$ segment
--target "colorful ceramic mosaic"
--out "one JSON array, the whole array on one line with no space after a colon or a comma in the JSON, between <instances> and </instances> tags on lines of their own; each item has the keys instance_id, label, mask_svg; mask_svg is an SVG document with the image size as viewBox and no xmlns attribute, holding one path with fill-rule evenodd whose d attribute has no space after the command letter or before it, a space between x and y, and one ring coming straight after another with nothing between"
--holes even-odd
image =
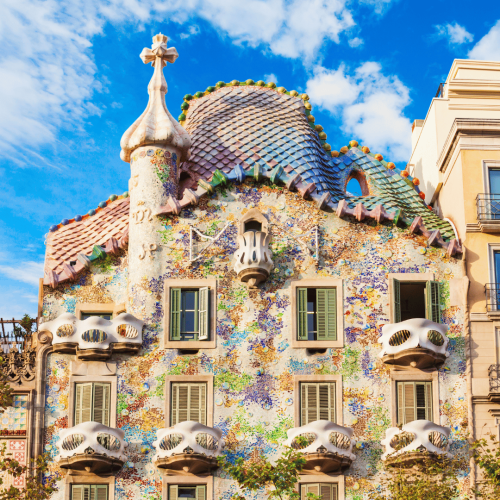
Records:
<instances>
[{"instance_id":1,"label":"colorful ceramic mosaic","mask_svg":"<svg viewBox=\"0 0 500 500\"><path fill-rule=\"evenodd\" d=\"M452 427L452 453L465 445L467 423L463 310L450 303L450 281L463 277L462 263L439 249L426 247L426 238L389 224L361 224L318 211L314 205L286 189L247 180L244 184L215 193L196 208L183 211L180 216L165 220L160 230L167 254L161 279L145 277L140 285L129 290L130 309L145 322L143 349L137 356L116 356L118 383L117 426L123 430L129 443L127 464L117 475L116 492L119 498L161 498L161 478L151 461L156 431L165 425L164 381L166 375L186 375L209 374L214 376L214 426L222 431L226 445L225 452L233 459L249 455L257 448L273 459L278 456L286 438L286 431L294 426L294 377L305 375L342 375L344 425L354 429L356 460L346 473L347 499L358 500L378 482L368 476L380 469L381 441L391 423L390 368L379 359L381 327L389 322L390 304L388 273L433 273L441 285L441 319L448 327L450 357L439 372L440 424ZM196 355L181 355L177 349L161 349L165 314L163 281L170 278L217 279L217 349L203 349ZM305 349L291 348L292 298L290 281L311 278L342 278L344 285L344 346L311 356ZM128 258L118 256L109 258L105 266L92 265L75 284L60 286L57 290L45 289L44 316L48 321L67 311L73 312L76 302L125 302ZM230 259L236 250L237 221L251 208L258 208L269 222L274 269L269 279L256 290L250 290L236 279ZM47 367L46 450L56 457L59 430L68 426L69 374L70 355L50 354ZM201 259L189 265L189 234L191 225L205 234L216 235L229 221L230 226ZM215 498L228 500L236 490L235 485L218 470L215 482ZM313 245L311 231L317 226L319 230L319 265L298 239ZM156 298L154 310L142 307L151 295ZM463 485L468 482L464 470ZM62 491L53 498L63 498Z\"/></svg>"},{"instance_id":2,"label":"colorful ceramic mosaic","mask_svg":"<svg viewBox=\"0 0 500 500\"><path fill-rule=\"evenodd\" d=\"M0 417L0 435L26 435L28 420L28 395L16 394L13 399L13 406L6 409Z\"/></svg>"}]
</instances>

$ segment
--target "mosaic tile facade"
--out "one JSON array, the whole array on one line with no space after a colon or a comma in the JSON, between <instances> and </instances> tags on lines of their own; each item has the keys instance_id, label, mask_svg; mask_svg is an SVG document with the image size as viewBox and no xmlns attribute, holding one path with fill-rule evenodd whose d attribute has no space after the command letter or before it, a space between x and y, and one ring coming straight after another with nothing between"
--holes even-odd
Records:
<instances>
[{"instance_id":1,"label":"mosaic tile facade","mask_svg":"<svg viewBox=\"0 0 500 500\"><path fill-rule=\"evenodd\" d=\"M26 435L28 420L28 395L18 394L13 396L13 406L6 409L0 416L0 435Z\"/></svg>"},{"instance_id":2,"label":"mosaic tile facade","mask_svg":"<svg viewBox=\"0 0 500 500\"><path fill-rule=\"evenodd\" d=\"M222 432L229 458L248 457L257 448L271 458L278 457L287 438L286 431L294 426L294 409L299 402L293 391L295 377L310 375L341 375L343 425L354 430L356 460L345 474L347 500L362 500L366 492L378 485L377 477L383 448L380 443L391 424L391 408L395 403L390 392L390 368L379 359L381 327L390 322L389 273L432 273L441 285L440 309L442 322L448 326L449 356L438 374L440 412L439 424L451 427L451 453L460 453L466 443L467 420L463 310L452 302L452 282L465 276L461 260L448 256L444 250L427 246L427 238L388 223L378 224L374 221L359 223L353 218L340 219L333 213L318 210L314 203L273 184L247 179L243 184L229 186L201 199L198 207L188 208L155 226L161 237L161 250L147 259L162 258L160 278L145 275L127 291L128 254L124 251L91 264L74 282L44 289L43 320L49 321L66 312L74 313L77 302L124 303L145 323L142 349L138 355L112 355L117 364L117 427L124 431L128 444L126 465L116 476L115 498L158 500L162 497L162 476L152 463L157 430L165 427L165 377L171 375L213 375L214 384L213 426ZM198 354L180 354L179 349L163 349L164 322L169 313L164 310L164 281L180 279L217 279L217 348L200 350ZM292 280L331 278L343 280L343 327L344 347L328 348L324 354L311 354L303 348L292 348ZM239 219L252 208L259 209L269 222L274 269L267 281L253 291L237 280L232 264ZM55 459L61 430L68 427L70 363L75 357L65 354L49 354L46 374L45 449ZM213 237L229 222L229 227L198 261L189 264L190 226ZM218 470L215 474L213 498L227 500L237 491L236 485ZM304 243L314 248L313 233L317 226L319 235L318 265ZM62 475L54 500L64 499L65 481ZM460 480L463 488L469 483L466 468ZM61 472L53 461L51 473ZM262 493L247 498L264 498Z\"/></svg>"}]
</instances>

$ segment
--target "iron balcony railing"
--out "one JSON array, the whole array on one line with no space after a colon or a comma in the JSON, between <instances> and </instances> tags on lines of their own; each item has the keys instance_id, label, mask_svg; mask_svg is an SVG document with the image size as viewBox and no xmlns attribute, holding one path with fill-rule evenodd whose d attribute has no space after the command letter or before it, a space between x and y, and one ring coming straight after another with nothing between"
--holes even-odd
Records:
<instances>
[{"instance_id":1,"label":"iron balcony railing","mask_svg":"<svg viewBox=\"0 0 500 500\"><path fill-rule=\"evenodd\" d=\"M490 366L488 370L489 380L490 393L496 393L500 394L500 365L498 364L494 364Z\"/></svg>"},{"instance_id":2,"label":"iron balcony railing","mask_svg":"<svg viewBox=\"0 0 500 500\"><path fill-rule=\"evenodd\" d=\"M488 312L496 311L500 311L500 284L496 283L490 283L485 285L486 307Z\"/></svg>"},{"instance_id":3,"label":"iron balcony railing","mask_svg":"<svg viewBox=\"0 0 500 500\"><path fill-rule=\"evenodd\" d=\"M488 220L496 220L500 221L500 194L481 193L477 195L476 199L477 209L477 216L479 221Z\"/></svg>"}]
</instances>

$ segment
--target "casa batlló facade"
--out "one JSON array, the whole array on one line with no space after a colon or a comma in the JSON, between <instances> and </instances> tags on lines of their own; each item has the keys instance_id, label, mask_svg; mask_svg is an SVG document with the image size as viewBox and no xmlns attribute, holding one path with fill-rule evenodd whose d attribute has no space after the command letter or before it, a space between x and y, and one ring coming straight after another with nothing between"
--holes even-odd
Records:
<instances>
[{"instance_id":1,"label":"casa batll\u00f3 facade","mask_svg":"<svg viewBox=\"0 0 500 500\"><path fill-rule=\"evenodd\" d=\"M113 196L88 213L49 228L37 350L37 387L15 396L30 398L29 433L5 439L27 445L32 455L45 451L51 455L50 473L58 476L56 500L170 499L229 500L239 489L217 466L217 456L253 458L257 452L277 459L286 445L302 449L307 461L298 486L303 498L311 491L327 499L361 499L376 486L383 462L390 464L396 456L418 461L424 448L438 456L464 454L468 426L462 249L451 226L426 206L416 180L355 141L333 152L323 128L315 123L308 96L257 81L221 83L184 98L178 123L166 109L163 67L177 58L177 50L167 47L167 36L156 35L151 49L144 49L140 58L154 66L147 108L121 138L122 159L131 165L129 192ZM356 197L345 191L351 178L359 181L364 196ZM459 479L463 492L470 486L466 467ZM1 421L5 430L18 425L10 420L10 413ZM265 498L264 491L247 498Z\"/></svg>"}]
</instances>

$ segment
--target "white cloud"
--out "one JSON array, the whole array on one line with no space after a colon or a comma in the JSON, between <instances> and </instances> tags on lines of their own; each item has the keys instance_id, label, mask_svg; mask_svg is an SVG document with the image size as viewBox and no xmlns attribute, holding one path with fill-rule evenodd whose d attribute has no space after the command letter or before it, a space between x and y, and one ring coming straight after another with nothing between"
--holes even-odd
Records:
<instances>
[{"instance_id":1,"label":"white cloud","mask_svg":"<svg viewBox=\"0 0 500 500\"><path fill-rule=\"evenodd\" d=\"M355 37L353 38L348 40L349 47L356 48L364 44L364 42L361 38L357 37Z\"/></svg>"},{"instance_id":2,"label":"white cloud","mask_svg":"<svg viewBox=\"0 0 500 500\"><path fill-rule=\"evenodd\" d=\"M409 90L396 76L384 76L381 65L375 62L366 62L350 73L343 64L336 71L319 66L315 69L314 76L307 82L307 91L312 101L341 121L340 126L342 130L363 144L369 146L372 151L384 154L393 161L404 161L409 158L411 146L411 123L402 110L410 103ZM337 147L342 145L331 144Z\"/></svg>"},{"instance_id":3,"label":"white cloud","mask_svg":"<svg viewBox=\"0 0 500 500\"><path fill-rule=\"evenodd\" d=\"M39 281L44 275L43 269L44 265L43 262L28 261L13 265L0 265L0 273L13 280L16 281L33 285L38 285Z\"/></svg>"},{"instance_id":4,"label":"white cloud","mask_svg":"<svg viewBox=\"0 0 500 500\"><path fill-rule=\"evenodd\" d=\"M179 37L182 39L186 39L199 34L200 32L200 28L196 25L192 25L190 26L189 26L186 32L180 34Z\"/></svg>"},{"instance_id":5,"label":"white cloud","mask_svg":"<svg viewBox=\"0 0 500 500\"><path fill-rule=\"evenodd\" d=\"M481 40L478 41L468 54L470 59L489 60L500 61L500 19Z\"/></svg>"},{"instance_id":6,"label":"white cloud","mask_svg":"<svg viewBox=\"0 0 500 500\"><path fill-rule=\"evenodd\" d=\"M264 81L267 83L272 82L276 83L278 82L278 78L277 77L274 73L264 74Z\"/></svg>"},{"instance_id":7,"label":"white cloud","mask_svg":"<svg viewBox=\"0 0 500 500\"><path fill-rule=\"evenodd\" d=\"M455 22L453 23L449 23L442 25L435 25L436 32L434 37L438 39L446 39L450 45L454 46L472 42L474 38L472 34L467 31L466 28Z\"/></svg>"},{"instance_id":8,"label":"white cloud","mask_svg":"<svg viewBox=\"0 0 500 500\"><path fill-rule=\"evenodd\" d=\"M0 4L0 94L2 98L2 111L0 115L0 151L10 156L16 147L24 148L25 154L36 154L37 147L56 143L59 130L64 127L83 131L87 116L102 112L92 102L93 94L105 84L105 79L98 76L92 53L92 39L101 34L107 22L120 27L127 25L141 30L153 17L157 23L165 20L182 23L198 18L210 23L221 35L230 37L235 43L263 48L277 55L311 62L317 59L326 42L340 43L340 35L355 26L352 4L347 0L310 0L306 7L301 0L171 0L164 2L153 0L68 0L63 2L55 0L3 0ZM378 12L391 0L362 0ZM197 25L192 24L179 37L196 35L199 29Z\"/></svg>"}]
</instances>

